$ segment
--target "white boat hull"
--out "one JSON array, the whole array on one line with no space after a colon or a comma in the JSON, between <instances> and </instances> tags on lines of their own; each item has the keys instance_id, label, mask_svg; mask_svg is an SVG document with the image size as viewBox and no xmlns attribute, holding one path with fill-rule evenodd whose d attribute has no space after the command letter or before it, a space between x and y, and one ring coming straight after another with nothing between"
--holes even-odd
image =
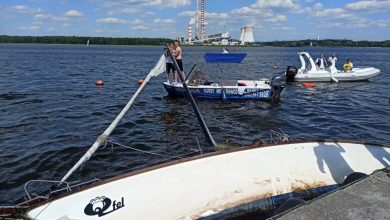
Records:
<instances>
[{"instance_id":1,"label":"white boat hull","mask_svg":"<svg viewBox=\"0 0 390 220\"><path fill-rule=\"evenodd\" d=\"M331 73L327 71L300 71L298 73L295 77L295 81L302 82L330 82L334 81L332 77L342 82L365 81L380 74L380 70L376 68L370 67L366 67L368 68L354 68L352 71L348 72L338 71L334 73Z\"/></svg>"},{"instance_id":2,"label":"white boat hull","mask_svg":"<svg viewBox=\"0 0 390 220\"><path fill-rule=\"evenodd\" d=\"M260 148L233 149L229 152L215 153L160 165L105 181L92 187L48 202L35 207L28 212L28 216L34 219L117 219L194 219L219 212L263 199L296 191L340 184L346 176L353 172L361 172L369 174L378 169L385 168L385 163L390 164L385 158L390 154L389 146L378 146L365 144L329 141L331 142L312 142L284 144ZM111 201L102 202L107 198ZM93 201L95 205L88 205Z\"/></svg>"},{"instance_id":3,"label":"white boat hull","mask_svg":"<svg viewBox=\"0 0 390 220\"><path fill-rule=\"evenodd\" d=\"M310 54L306 52L299 52L298 54L301 62L301 66L297 71L296 67L289 66L286 72L287 81L292 82L292 81L305 82L345 82L362 81L366 81L371 78L376 76L382 72L378 69L373 67L354 67L351 71L347 72L341 71L336 69L335 63L333 63L326 69L320 69L314 61Z\"/></svg>"}]
</instances>

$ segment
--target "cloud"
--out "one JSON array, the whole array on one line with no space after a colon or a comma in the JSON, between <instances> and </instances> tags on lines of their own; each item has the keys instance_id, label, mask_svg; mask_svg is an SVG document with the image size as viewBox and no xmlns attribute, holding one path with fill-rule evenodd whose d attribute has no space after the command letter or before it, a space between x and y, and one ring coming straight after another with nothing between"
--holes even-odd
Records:
<instances>
[{"instance_id":1,"label":"cloud","mask_svg":"<svg viewBox=\"0 0 390 220\"><path fill-rule=\"evenodd\" d=\"M97 19L96 22L100 24L126 24L127 22L126 20L120 19L113 17L109 17L105 18Z\"/></svg>"},{"instance_id":2,"label":"cloud","mask_svg":"<svg viewBox=\"0 0 390 220\"><path fill-rule=\"evenodd\" d=\"M390 9L390 0L364 0L356 2L350 3L349 3L344 7L351 10L369 11L370 12L386 11Z\"/></svg>"},{"instance_id":3,"label":"cloud","mask_svg":"<svg viewBox=\"0 0 390 220\"><path fill-rule=\"evenodd\" d=\"M284 15L276 15L272 17L266 19L265 21L276 23L278 23L283 22L287 20L287 17Z\"/></svg>"},{"instance_id":4,"label":"cloud","mask_svg":"<svg viewBox=\"0 0 390 220\"><path fill-rule=\"evenodd\" d=\"M12 7L11 6L11 11L17 13L38 13L42 11L40 8L30 8L24 5L16 5Z\"/></svg>"},{"instance_id":5,"label":"cloud","mask_svg":"<svg viewBox=\"0 0 390 220\"><path fill-rule=\"evenodd\" d=\"M148 3L144 4L150 6L163 7L168 7L177 8L186 6L191 4L191 1L189 0L154 0L150 1L145 1Z\"/></svg>"},{"instance_id":6,"label":"cloud","mask_svg":"<svg viewBox=\"0 0 390 220\"><path fill-rule=\"evenodd\" d=\"M135 25L131 27L131 29L136 30L146 30L149 28L145 25Z\"/></svg>"},{"instance_id":7,"label":"cloud","mask_svg":"<svg viewBox=\"0 0 390 220\"><path fill-rule=\"evenodd\" d=\"M126 7L124 8L114 9L109 11L108 13L109 15L120 14L133 14L139 11L137 10L139 9Z\"/></svg>"},{"instance_id":8,"label":"cloud","mask_svg":"<svg viewBox=\"0 0 390 220\"><path fill-rule=\"evenodd\" d=\"M144 13L144 16L151 16L155 15L155 13L151 11L148 11Z\"/></svg>"},{"instance_id":9,"label":"cloud","mask_svg":"<svg viewBox=\"0 0 390 220\"><path fill-rule=\"evenodd\" d=\"M322 19L333 20L341 19L346 20L344 19L351 20L358 20L359 18L346 10L342 8L324 8L324 7L321 3L317 3L312 7L314 8L306 8L306 12L312 16L313 17L317 17Z\"/></svg>"},{"instance_id":10,"label":"cloud","mask_svg":"<svg viewBox=\"0 0 390 220\"><path fill-rule=\"evenodd\" d=\"M164 19L156 18L155 20L154 18L154 23L164 25L171 25L176 23L176 21L172 19Z\"/></svg>"},{"instance_id":11,"label":"cloud","mask_svg":"<svg viewBox=\"0 0 390 220\"><path fill-rule=\"evenodd\" d=\"M299 7L299 0L257 0L256 3L252 4L251 7L254 8L295 8Z\"/></svg>"},{"instance_id":12,"label":"cloud","mask_svg":"<svg viewBox=\"0 0 390 220\"><path fill-rule=\"evenodd\" d=\"M69 20L68 17L60 16L56 16L49 14L40 13L35 15L34 14L34 19L37 20L42 20L40 21L44 20L59 21L65 21Z\"/></svg>"},{"instance_id":13,"label":"cloud","mask_svg":"<svg viewBox=\"0 0 390 220\"><path fill-rule=\"evenodd\" d=\"M144 23L145 22L139 19L136 19L130 23L133 25L143 25Z\"/></svg>"},{"instance_id":14,"label":"cloud","mask_svg":"<svg viewBox=\"0 0 390 220\"><path fill-rule=\"evenodd\" d=\"M103 0L104 5L105 5L110 8L117 8L130 7L135 8L148 7L169 8L177 8L186 6L191 4L191 0L114 0L116 1L110 0Z\"/></svg>"},{"instance_id":15,"label":"cloud","mask_svg":"<svg viewBox=\"0 0 390 220\"><path fill-rule=\"evenodd\" d=\"M82 17L85 15L81 12L76 10L68 10L65 14L65 16L70 17Z\"/></svg>"}]
</instances>

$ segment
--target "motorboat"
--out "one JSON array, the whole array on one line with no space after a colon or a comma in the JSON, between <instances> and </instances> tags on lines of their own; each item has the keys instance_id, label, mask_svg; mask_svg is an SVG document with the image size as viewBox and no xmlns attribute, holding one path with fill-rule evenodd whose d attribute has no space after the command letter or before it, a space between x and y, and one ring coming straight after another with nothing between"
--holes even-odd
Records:
<instances>
[{"instance_id":1,"label":"motorboat","mask_svg":"<svg viewBox=\"0 0 390 220\"><path fill-rule=\"evenodd\" d=\"M224 51L221 53L205 53L204 55L204 59L207 61L205 62L210 62L229 63L241 63L244 58L246 57L246 53L229 53L225 48Z\"/></svg>"},{"instance_id":2,"label":"motorboat","mask_svg":"<svg viewBox=\"0 0 390 220\"><path fill-rule=\"evenodd\" d=\"M285 76L282 74L275 75L271 78L273 79L263 78L256 80L227 80L211 81L206 79L204 72L196 70L194 73L190 72L185 82L193 96L202 99L240 100L254 100L277 103L280 101L280 96L285 86ZM186 96L185 90L183 88L183 83L175 82L164 82L163 85L170 96L177 96L182 97ZM205 54L205 61L211 63L237 63L235 59L227 57L235 53L218 53L219 58L208 59Z\"/></svg>"},{"instance_id":3,"label":"motorboat","mask_svg":"<svg viewBox=\"0 0 390 220\"><path fill-rule=\"evenodd\" d=\"M287 67L286 78L288 82L296 81L301 82L345 82L362 81L366 81L373 77L377 76L381 72L379 69L372 67L355 67L351 70L345 72L341 70L337 70L337 68L332 65L324 69L320 69L314 61L308 52L299 52L298 54L301 62L301 66L298 70L296 67L290 66Z\"/></svg>"},{"instance_id":4,"label":"motorboat","mask_svg":"<svg viewBox=\"0 0 390 220\"><path fill-rule=\"evenodd\" d=\"M267 102L279 102L281 93L285 85L285 81L284 77L278 76L271 80L267 79L253 80L241 80L231 81L227 80L221 81L211 81L194 78L187 81L189 89L193 96L202 99L238 100L255 100ZM182 97L186 96L182 83L177 83L163 82L164 87L170 96L175 96Z\"/></svg>"}]
</instances>

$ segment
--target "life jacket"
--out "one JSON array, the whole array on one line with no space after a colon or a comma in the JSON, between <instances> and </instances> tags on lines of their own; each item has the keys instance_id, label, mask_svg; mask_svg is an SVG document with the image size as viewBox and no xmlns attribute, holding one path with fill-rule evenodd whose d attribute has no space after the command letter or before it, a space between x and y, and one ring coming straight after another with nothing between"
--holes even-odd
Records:
<instances>
[{"instance_id":1,"label":"life jacket","mask_svg":"<svg viewBox=\"0 0 390 220\"><path fill-rule=\"evenodd\" d=\"M350 61L349 63L345 63L343 67L344 70L352 70L352 64Z\"/></svg>"}]
</instances>

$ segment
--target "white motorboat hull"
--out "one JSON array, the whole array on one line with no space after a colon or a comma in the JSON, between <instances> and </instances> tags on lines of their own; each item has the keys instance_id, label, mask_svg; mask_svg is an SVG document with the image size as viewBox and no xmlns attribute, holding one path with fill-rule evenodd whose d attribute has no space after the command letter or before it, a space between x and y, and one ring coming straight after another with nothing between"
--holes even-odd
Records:
<instances>
[{"instance_id":1,"label":"white motorboat hull","mask_svg":"<svg viewBox=\"0 0 390 220\"><path fill-rule=\"evenodd\" d=\"M377 76L381 72L379 69L372 67L354 67L351 71L347 72L339 71L336 67L334 62L331 66L326 69L320 69L314 61L310 54L306 52L300 52L298 53L301 63L301 67L298 69L292 66L288 66L286 73L286 78L287 82L291 82L295 81L302 82L347 82L362 81L366 81L373 77Z\"/></svg>"},{"instance_id":2,"label":"white motorboat hull","mask_svg":"<svg viewBox=\"0 0 390 220\"><path fill-rule=\"evenodd\" d=\"M336 81L342 82L365 81L380 74L381 71L379 69L371 67L366 67L368 68L354 68L352 71L348 72L338 71L334 73L331 73L327 71L298 71L298 73L295 77L295 81L302 82L331 82L335 80L331 78L334 78L338 80Z\"/></svg>"},{"instance_id":3,"label":"white motorboat hull","mask_svg":"<svg viewBox=\"0 0 390 220\"><path fill-rule=\"evenodd\" d=\"M361 172L369 174L378 169L384 168L386 163L390 164L388 160L390 153L390 147L359 143L339 142L329 141L327 142L314 142L292 143L256 148L235 149L225 152L218 152L187 159L171 162L103 181L80 191L36 205L27 212L28 216L34 219L113 219L117 220L124 219L196 219L200 217L223 212L238 206L247 204L247 208L255 206L249 204L279 195L285 195L292 192L337 185L342 183L345 177L353 172ZM277 201L272 199L266 201Z\"/></svg>"}]
</instances>

